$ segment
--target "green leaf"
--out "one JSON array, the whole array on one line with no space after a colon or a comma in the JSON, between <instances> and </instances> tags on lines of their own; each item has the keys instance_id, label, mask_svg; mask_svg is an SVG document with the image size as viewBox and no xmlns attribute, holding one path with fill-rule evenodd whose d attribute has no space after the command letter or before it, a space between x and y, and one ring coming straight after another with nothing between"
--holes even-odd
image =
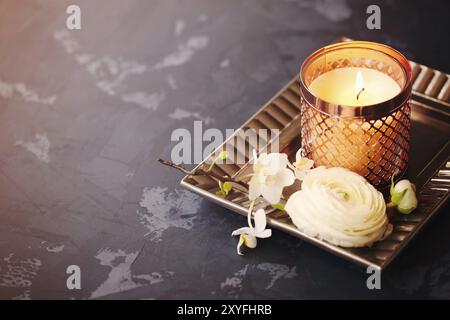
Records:
<instances>
[{"instance_id":1,"label":"green leaf","mask_svg":"<svg viewBox=\"0 0 450 320\"><path fill-rule=\"evenodd\" d=\"M226 160L227 159L229 155L227 151L223 150L225 151L221 151L217 157L216 159Z\"/></svg>"},{"instance_id":2,"label":"green leaf","mask_svg":"<svg viewBox=\"0 0 450 320\"><path fill-rule=\"evenodd\" d=\"M404 196L408 190L409 189L406 189L401 192L393 193L395 194L391 195L391 202L392 202L398 205L403 198Z\"/></svg>"},{"instance_id":3,"label":"green leaf","mask_svg":"<svg viewBox=\"0 0 450 320\"><path fill-rule=\"evenodd\" d=\"M219 179L218 183L219 189L216 193L216 195L217 195L224 198L227 196L228 196L229 192L231 191L233 186L232 182L227 182L229 181L222 183Z\"/></svg>"},{"instance_id":4,"label":"green leaf","mask_svg":"<svg viewBox=\"0 0 450 320\"><path fill-rule=\"evenodd\" d=\"M227 196L232 189L233 185L232 183L227 181L228 182L224 182L222 186L222 190L226 196Z\"/></svg>"},{"instance_id":5,"label":"green leaf","mask_svg":"<svg viewBox=\"0 0 450 320\"><path fill-rule=\"evenodd\" d=\"M390 188L391 202L397 205L398 205L404 196L407 190L408 189L406 189L401 192L395 192L394 186L395 188L394 179L394 175L392 175L391 178L391 184Z\"/></svg>"},{"instance_id":6,"label":"green leaf","mask_svg":"<svg viewBox=\"0 0 450 320\"><path fill-rule=\"evenodd\" d=\"M282 203L278 203L276 204L272 204L272 206L273 208L278 210L285 211L285 205Z\"/></svg>"},{"instance_id":7,"label":"green leaf","mask_svg":"<svg viewBox=\"0 0 450 320\"><path fill-rule=\"evenodd\" d=\"M393 176L392 174L391 179L390 193L391 197L392 197L394 193L394 174Z\"/></svg>"}]
</instances>

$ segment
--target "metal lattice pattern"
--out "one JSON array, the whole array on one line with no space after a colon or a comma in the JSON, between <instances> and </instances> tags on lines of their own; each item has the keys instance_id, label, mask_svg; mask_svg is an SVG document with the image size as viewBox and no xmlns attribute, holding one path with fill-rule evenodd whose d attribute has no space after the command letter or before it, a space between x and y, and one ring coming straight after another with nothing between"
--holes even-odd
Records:
<instances>
[{"instance_id":1,"label":"metal lattice pattern","mask_svg":"<svg viewBox=\"0 0 450 320\"><path fill-rule=\"evenodd\" d=\"M389 114L385 114L376 119L350 118L331 116L315 108L302 99L301 113L302 111L301 122L302 144L308 157L314 160L316 165L345 167L363 176L376 186L382 185L390 179L392 175L397 175L403 173L407 166L409 149L410 105L406 103ZM314 67L306 73L305 78L307 85L320 75L334 69L346 67L363 67L377 70L388 75L403 87L401 69L382 61L360 57L331 60Z\"/></svg>"},{"instance_id":2,"label":"metal lattice pattern","mask_svg":"<svg viewBox=\"0 0 450 320\"><path fill-rule=\"evenodd\" d=\"M363 119L331 117L317 110L303 101L301 110L302 114L301 121L302 145L308 157L314 160L316 165L323 165L329 167L338 166L347 168L358 173L375 185L381 185L389 180L392 175L397 175L405 170L408 162L410 118L410 107L407 102L399 109L391 114L380 119L367 121Z\"/></svg>"}]
</instances>

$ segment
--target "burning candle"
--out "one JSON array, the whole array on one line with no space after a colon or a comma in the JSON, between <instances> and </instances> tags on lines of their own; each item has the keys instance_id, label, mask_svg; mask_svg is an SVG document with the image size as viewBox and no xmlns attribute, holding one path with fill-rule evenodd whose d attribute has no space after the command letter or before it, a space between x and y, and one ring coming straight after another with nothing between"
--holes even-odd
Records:
<instances>
[{"instance_id":1,"label":"burning candle","mask_svg":"<svg viewBox=\"0 0 450 320\"><path fill-rule=\"evenodd\" d=\"M391 176L401 173L406 169L409 145L410 108L408 102L411 92L411 72L408 61L399 53L393 49L383 45L369 42L351 41L329 46L318 50L309 57L302 66L300 84L302 100L302 145L310 158L314 160L316 165L324 165L328 167L340 166L345 167L362 175L375 185L388 182Z\"/></svg>"},{"instance_id":2,"label":"burning candle","mask_svg":"<svg viewBox=\"0 0 450 320\"><path fill-rule=\"evenodd\" d=\"M400 92L400 87L397 82L387 75L377 70L358 67L350 67L346 68L341 68L332 70L323 74L318 77L310 84L309 89L313 94L325 101L341 105L356 106L360 106L376 104L392 98Z\"/></svg>"}]
</instances>

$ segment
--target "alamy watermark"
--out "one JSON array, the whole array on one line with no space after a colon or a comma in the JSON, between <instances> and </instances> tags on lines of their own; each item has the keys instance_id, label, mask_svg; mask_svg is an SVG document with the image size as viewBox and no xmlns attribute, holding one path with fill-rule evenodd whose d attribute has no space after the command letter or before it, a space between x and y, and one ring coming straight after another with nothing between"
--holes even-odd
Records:
<instances>
[{"instance_id":1,"label":"alamy watermark","mask_svg":"<svg viewBox=\"0 0 450 320\"><path fill-rule=\"evenodd\" d=\"M66 25L67 29L72 30L80 30L81 28L81 8L77 5L69 5L66 9L66 13L69 15L66 20Z\"/></svg>"},{"instance_id":2,"label":"alamy watermark","mask_svg":"<svg viewBox=\"0 0 450 320\"><path fill-rule=\"evenodd\" d=\"M67 289L72 290L80 290L81 288L81 270L79 266L77 265L69 265L66 270L66 274L70 274L69 275L66 281L66 285Z\"/></svg>"},{"instance_id":3,"label":"alamy watermark","mask_svg":"<svg viewBox=\"0 0 450 320\"><path fill-rule=\"evenodd\" d=\"M379 6L377 5L371 5L367 7L366 12L366 13L371 15L366 19L366 26L369 30L373 30L375 29L380 30L381 28L381 10Z\"/></svg>"},{"instance_id":4,"label":"alamy watermark","mask_svg":"<svg viewBox=\"0 0 450 320\"><path fill-rule=\"evenodd\" d=\"M369 290L373 290L375 289L380 290L381 288L381 271L380 269L373 266L368 266L365 273L369 274L369 275L366 281L366 285Z\"/></svg>"},{"instance_id":5,"label":"alamy watermark","mask_svg":"<svg viewBox=\"0 0 450 320\"><path fill-rule=\"evenodd\" d=\"M171 141L176 142L171 151L171 162L178 164L198 164L209 157L212 153L216 156L222 151L227 151L228 157L224 161L228 164L244 164L252 157L253 149L258 153L262 152L275 153L279 152L279 129L255 129L251 128L238 130L230 129L221 130L216 128L209 128L204 131L202 121L194 121L193 130L192 132L185 128L178 128L173 131L171 135ZM217 163L220 163L220 158Z\"/></svg>"}]
</instances>

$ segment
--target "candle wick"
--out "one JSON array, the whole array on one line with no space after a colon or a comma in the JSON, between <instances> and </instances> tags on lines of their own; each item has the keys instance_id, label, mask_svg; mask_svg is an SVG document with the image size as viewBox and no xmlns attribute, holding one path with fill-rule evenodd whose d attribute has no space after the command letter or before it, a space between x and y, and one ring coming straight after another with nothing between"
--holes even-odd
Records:
<instances>
[{"instance_id":1,"label":"candle wick","mask_svg":"<svg viewBox=\"0 0 450 320\"><path fill-rule=\"evenodd\" d=\"M357 95L356 99L359 100L359 97L361 93L366 89L364 88L363 87Z\"/></svg>"}]
</instances>

